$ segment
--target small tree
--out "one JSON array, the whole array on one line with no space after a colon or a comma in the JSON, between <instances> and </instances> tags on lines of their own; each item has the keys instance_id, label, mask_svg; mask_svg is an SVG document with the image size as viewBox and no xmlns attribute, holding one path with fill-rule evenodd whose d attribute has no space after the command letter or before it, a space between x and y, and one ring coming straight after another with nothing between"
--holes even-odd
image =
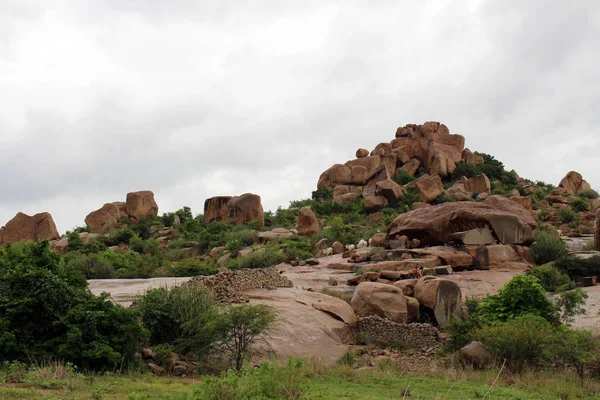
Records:
<instances>
[{"instance_id":1,"label":"small tree","mask_svg":"<svg viewBox=\"0 0 600 400\"><path fill-rule=\"evenodd\" d=\"M236 370L241 370L245 360L252 356L251 345L262 337L274 327L277 317L275 310L271 307L266 305L241 305L239 306L232 306L223 314L218 322L217 329L219 337L218 342L221 348L225 350L231 358Z\"/></svg>"},{"instance_id":2,"label":"small tree","mask_svg":"<svg viewBox=\"0 0 600 400\"><path fill-rule=\"evenodd\" d=\"M595 359L595 351L600 344L599 340L590 331L563 329L556 335L550 348L551 352L557 360L561 361L566 364L571 364L576 371L583 386L585 375L585 369L587 364Z\"/></svg>"},{"instance_id":3,"label":"small tree","mask_svg":"<svg viewBox=\"0 0 600 400\"><path fill-rule=\"evenodd\" d=\"M555 260L567 254L567 248L565 242L556 235L546 231L539 231L534 234L535 243L530 247L530 253L537 265L541 265Z\"/></svg>"},{"instance_id":4,"label":"small tree","mask_svg":"<svg viewBox=\"0 0 600 400\"><path fill-rule=\"evenodd\" d=\"M556 307L559 311L561 320L566 323L572 322L575 316L585 314L585 306L588 295L584 290L580 289L568 291L558 294L554 302Z\"/></svg>"}]
</instances>

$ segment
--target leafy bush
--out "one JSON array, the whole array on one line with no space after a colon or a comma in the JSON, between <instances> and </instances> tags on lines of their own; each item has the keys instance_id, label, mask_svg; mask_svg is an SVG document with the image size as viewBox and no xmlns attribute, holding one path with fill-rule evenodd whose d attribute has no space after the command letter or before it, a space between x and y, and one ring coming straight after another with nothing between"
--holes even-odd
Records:
<instances>
[{"instance_id":1,"label":"leafy bush","mask_svg":"<svg viewBox=\"0 0 600 400\"><path fill-rule=\"evenodd\" d=\"M567 250L566 243L555 234L545 231L539 231L534 234L535 243L530 248L530 254L538 266L555 260L567 254Z\"/></svg>"},{"instance_id":2,"label":"leafy bush","mask_svg":"<svg viewBox=\"0 0 600 400\"><path fill-rule=\"evenodd\" d=\"M176 263L166 268L167 273L163 276L180 277L188 277L199 276L214 275L219 271L215 263L207 263L200 261L192 259L188 259L183 261Z\"/></svg>"},{"instance_id":3,"label":"leafy bush","mask_svg":"<svg viewBox=\"0 0 600 400\"><path fill-rule=\"evenodd\" d=\"M592 189L587 189L589 190L583 190L578 192L577 195L583 198L592 199L597 199L600 195L596 191Z\"/></svg>"},{"instance_id":4,"label":"leafy bush","mask_svg":"<svg viewBox=\"0 0 600 400\"><path fill-rule=\"evenodd\" d=\"M396 172L395 176L393 178L394 181L400 185L403 186L415 180L415 178L402 169L398 169Z\"/></svg>"},{"instance_id":5,"label":"leafy bush","mask_svg":"<svg viewBox=\"0 0 600 400\"><path fill-rule=\"evenodd\" d=\"M285 257L285 262L296 261L301 261L313 257L312 249L313 248L310 242L306 239L297 236L283 243L283 250Z\"/></svg>"},{"instance_id":6,"label":"leafy bush","mask_svg":"<svg viewBox=\"0 0 600 400\"><path fill-rule=\"evenodd\" d=\"M242 229L236 229L230 232L226 236L226 249L233 254L235 254L240 250L253 244L257 242L258 238L258 233L254 230L244 228Z\"/></svg>"},{"instance_id":7,"label":"leafy bush","mask_svg":"<svg viewBox=\"0 0 600 400\"><path fill-rule=\"evenodd\" d=\"M333 198L333 194L332 190L325 187L322 187L317 189L317 190L312 192L312 197L311 195L312 200L319 201L323 201L332 200Z\"/></svg>"},{"instance_id":8,"label":"leafy bush","mask_svg":"<svg viewBox=\"0 0 600 400\"><path fill-rule=\"evenodd\" d=\"M356 364L357 358L356 354L354 352L350 351L346 351L340 358L338 361L338 364L346 366L352 367Z\"/></svg>"},{"instance_id":9,"label":"leafy bush","mask_svg":"<svg viewBox=\"0 0 600 400\"><path fill-rule=\"evenodd\" d=\"M217 304L210 293L202 285L191 285L169 288L163 287L147 291L144 295L138 297L132 307L140 313L142 322L149 332L150 345L168 344L177 345L180 350L189 350L192 345L194 350L199 353L205 352L211 346L215 334L207 326L216 319Z\"/></svg>"},{"instance_id":10,"label":"leafy bush","mask_svg":"<svg viewBox=\"0 0 600 400\"><path fill-rule=\"evenodd\" d=\"M484 326L475 333L475 337L482 342L489 351L500 360L505 360L510 371L520 374L526 366L535 366L545 363L550 357L548 350L555 334L555 329L545 318L535 315L525 314L505 322Z\"/></svg>"},{"instance_id":11,"label":"leafy bush","mask_svg":"<svg viewBox=\"0 0 600 400\"><path fill-rule=\"evenodd\" d=\"M546 265L535 266L529 273L530 275L535 276L546 291L550 292L554 292L566 290L572 286L572 282L568 276L553 265L545 264Z\"/></svg>"},{"instance_id":12,"label":"leafy bush","mask_svg":"<svg viewBox=\"0 0 600 400\"><path fill-rule=\"evenodd\" d=\"M527 314L541 317L552 323L558 323L559 318L555 306L546 298L546 292L538 279L534 276L529 275L525 276L516 276L501 289L497 295L488 296L482 300L479 310L479 316L484 323L504 322Z\"/></svg>"},{"instance_id":13,"label":"leafy bush","mask_svg":"<svg viewBox=\"0 0 600 400\"><path fill-rule=\"evenodd\" d=\"M540 188L536 188L532 194L533 199L537 201L541 201L545 199L547 193L542 189Z\"/></svg>"},{"instance_id":14,"label":"leafy bush","mask_svg":"<svg viewBox=\"0 0 600 400\"><path fill-rule=\"evenodd\" d=\"M106 260L101 256L97 254L89 254L89 255L77 253L69 253L64 259L68 268L72 268L81 271L87 279L111 279L116 277L116 273L111 263Z\"/></svg>"},{"instance_id":15,"label":"leafy bush","mask_svg":"<svg viewBox=\"0 0 600 400\"><path fill-rule=\"evenodd\" d=\"M67 235L68 239L68 247L69 251L75 251L80 249L84 247L85 243L84 242L80 236L79 232L73 231L75 232L71 232Z\"/></svg>"},{"instance_id":16,"label":"leafy bush","mask_svg":"<svg viewBox=\"0 0 600 400\"><path fill-rule=\"evenodd\" d=\"M228 268L233 269L247 269L264 268L274 266L280 263L284 260L284 255L279 252L279 250L273 247L266 247L266 248L255 251L245 257L229 260L227 264Z\"/></svg>"},{"instance_id":17,"label":"leafy bush","mask_svg":"<svg viewBox=\"0 0 600 400\"><path fill-rule=\"evenodd\" d=\"M246 367L238 373L232 370L222 373L219 377L212 376L206 377L194 392L193 398L199 400L227 400L250 399L282 399L295 400L300 399L307 388L308 371L304 359L290 358L286 365L282 366L276 363L264 363L256 368Z\"/></svg>"},{"instance_id":18,"label":"leafy bush","mask_svg":"<svg viewBox=\"0 0 600 400\"><path fill-rule=\"evenodd\" d=\"M463 175L469 178L483 174L487 175L491 182L492 181L498 180L504 185L509 186L505 189L511 188L517 184L517 176L513 172L509 172L505 170L503 163L497 160L492 156L488 154L476 152L476 153L484 158L484 164L472 166L463 161L459 162L455 171L452 175L453 181L460 179Z\"/></svg>"},{"instance_id":19,"label":"leafy bush","mask_svg":"<svg viewBox=\"0 0 600 400\"><path fill-rule=\"evenodd\" d=\"M469 164L464 161L461 161L456 164L456 168L453 174L452 173L453 178L459 179L463 176L470 178L480 175L481 173L480 169L475 166Z\"/></svg>"},{"instance_id":20,"label":"leafy bush","mask_svg":"<svg viewBox=\"0 0 600 400\"><path fill-rule=\"evenodd\" d=\"M589 202L590 201L584 198L578 197L570 201L570 205L573 210L577 212L581 212L588 211L590 206Z\"/></svg>"},{"instance_id":21,"label":"leafy bush","mask_svg":"<svg viewBox=\"0 0 600 400\"><path fill-rule=\"evenodd\" d=\"M62 263L57 255L50 252L48 240L40 242L0 249L0 316L0 360L16 360L27 362L52 358L69 361L85 369L112 369L127 365L133 360L139 344L145 338L145 332L138 322L136 313L111 302L107 295L95 296L87 289L87 283L81 272L66 263Z\"/></svg>"},{"instance_id":22,"label":"leafy bush","mask_svg":"<svg viewBox=\"0 0 600 400\"><path fill-rule=\"evenodd\" d=\"M472 297L467 297L465 300L465 304L466 312L462 315L458 317L453 317L448 327L450 334L448 342L446 344L446 350L452 352L457 351L474 340L474 332L482 326L482 322L479 317L480 305L480 300Z\"/></svg>"},{"instance_id":23,"label":"leafy bush","mask_svg":"<svg viewBox=\"0 0 600 400\"><path fill-rule=\"evenodd\" d=\"M578 217L576 213L571 209L567 207L563 207L559 209L558 214L558 218L561 222L566 223L574 222L576 221Z\"/></svg>"},{"instance_id":24,"label":"leafy bush","mask_svg":"<svg viewBox=\"0 0 600 400\"><path fill-rule=\"evenodd\" d=\"M572 279L577 281L584 277L591 276L600 276L600 257L596 256L586 259L582 259L578 257L565 256L556 260L554 264L560 270L568 275Z\"/></svg>"},{"instance_id":25,"label":"leafy bush","mask_svg":"<svg viewBox=\"0 0 600 400\"><path fill-rule=\"evenodd\" d=\"M410 209L411 206L415 203L422 202L422 200L416 189L417 188L410 187L408 188L407 188L405 193L401 199L401 203Z\"/></svg>"},{"instance_id":26,"label":"leafy bush","mask_svg":"<svg viewBox=\"0 0 600 400\"><path fill-rule=\"evenodd\" d=\"M561 320L566 323L572 322L574 316L585 314L585 306L588 295L583 289L579 289L567 291L559 294L554 301L556 307L560 314Z\"/></svg>"}]
</instances>

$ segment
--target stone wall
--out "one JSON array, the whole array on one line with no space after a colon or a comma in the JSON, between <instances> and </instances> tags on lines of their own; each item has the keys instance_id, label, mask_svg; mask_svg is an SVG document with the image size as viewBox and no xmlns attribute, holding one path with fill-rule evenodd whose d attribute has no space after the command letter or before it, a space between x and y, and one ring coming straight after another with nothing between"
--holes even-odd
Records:
<instances>
[{"instance_id":1,"label":"stone wall","mask_svg":"<svg viewBox=\"0 0 600 400\"><path fill-rule=\"evenodd\" d=\"M269 289L279 287L293 287L292 281L280 275L274 267L269 268L233 270L223 271L211 276L200 276L192 278L188 283L201 283L208 289L212 291L218 301L232 303L237 303L245 301L240 293L250 289L265 288Z\"/></svg>"},{"instance_id":2,"label":"stone wall","mask_svg":"<svg viewBox=\"0 0 600 400\"><path fill-rule=\"evenodd\" d=\"M436 349L442 345L438 329L431 325L418 323L408 324L401 324L376 316L370 316L358 318L359 332L367 334L370 341L377 345L386 347L396 343L404 347L422 350Z\"/></svg>"}]
</instances>

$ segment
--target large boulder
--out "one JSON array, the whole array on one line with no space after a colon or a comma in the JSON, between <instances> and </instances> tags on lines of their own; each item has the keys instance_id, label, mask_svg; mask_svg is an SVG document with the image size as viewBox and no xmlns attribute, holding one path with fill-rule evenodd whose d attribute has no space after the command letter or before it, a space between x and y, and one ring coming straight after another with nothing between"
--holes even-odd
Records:
<instances>
[{"instance_id":1,"label":"large boulder","mask_svg":"<svg viewBox=\"0 0 600 400\"><path fill-rule=\"evenodd\" d=\"M417 191L423 202L428 203L434 200L442 194L444 193L444 187L442 182L440 176L436 175L424 175L411 182L404 187L414 187Z\"/></svg>"},{"instance_id":2,"label":"large boulder","mask_svg":"<svg viewBox=\"0 0 600 400\"><path fill-rule=\"evenodd\" d=\"M85 222L91 232L98 233L105 233L116 229L121 217L120 207L113 203L106 203L99 209L92 212L85 217Z\"/></svg>"},{"instance_id":3,"label":"large boulder","mask_svg":"<svg viewBox=\"0 0 600 400\"><path fill-rule=\"evenodd\" d=\"M312 210L310 206L305 206L299 210L299 215L297 221L297 230L299 235L304 236L311 237L319 232L319 224L317 218Z\"/></svg>"},{"instance_id":4,"label":"large boulder","mask_svg":"<svg viewBox=\"0 0 600 400\"><path fill-rule=\"evenodd\" d=\"M567 192L571 194L575 194L583 190L587 190L591 189L590 184L583 179L582 175L574 171L570 171L561 181L559 184L559 187L564 188Z\"/></svg>"},{"instance_id":5,"label":"large boulder","mask_svg":"<svg viewBox=\"0 0 600 400\"><path fill-rule=\"evenodd\" d=\"M485 348L481 342L477 341L473 341L468 345L463 347L459 352L462 358L470 364L478 368L482 368L489 364L492 360L492 356L489 351Z\"/></svg>"},{"instance_id":6,"label":"large boulder","mask_svg":"<svg viewBox=\"0 0 600 400\"><path fill-rule=\"evenodd\" d=\"M516 215L526 223L533 229L537 228L537 223L530 212L523 206L523 202L519 201L512 200L503 196L499 195L493 195L486 198L484 203L492 206L497 209Z\"/></svg>"},{"instance_id":7,"label":"large boulder","mask_svg":"<svg viewBox=\"0 0 600 400\"><path fill-rule=\"evenodd\" d=\"M595 237L594 235L595 249L596 251L600 251L600 210L599 208L596 212L595 219Z\"/></svg>"},{"instance_id":8,"label":"large boulder","mask_svg":"<svg viewBox=\"0 0 600 400\"><path fill-rule=\"evenodd\" d=\"M518 207L530 217L525 220L518 214L494 207L491 203L457 202L443 204L425 208L421 208L399 215L388 228L388 236L392 239L404 235L411 239L419 239L423 245L441 245L453 240L453 234L479 228L489 227L497 240L504 244L517 244L526 243L531 240L532 230L536 225L530 214L516 203L505 199L513 207ZM529 220L533 224L528 224Z\"/></svg>"},{"instance_id":9,"label":"large boulder","mask_svg":"<svg viewBox=\"0 0 600 400\"><path fill-rule=\"evenodd\" d=\"M428 279L422 278L417 281L414 290L414 297L418 300L421 305L426 307L432 311L439 326L445 326L450 323L453 316L457 315L461 312L462 302L462 297L459 285L452 281L443 279Z\"/></svg>"},{"instance_id":10,"label":"large boulder","mask_svg":"<svg viewBox=\"0 0 600 400\"><path fill-rule=\"evenodd\" d=\"M467 191L477 193L486 193L491 194L491 184L488 177L484 174L470 178L462 177L461 181Z\"/></svg>"},{"instance_id":11,"label":"large boulder","mask_svg":"<svg viewBox=\"0 0 600 400\"><path fill-rule=\"evenodd\" d=\"M327 170L321 174L317 186L319 188L323 187L332 188L337 185L341 185L348 184L352 183L351 169L347 166L340 164L335 164Z\"/></svg>"},{"instance_id":12,"label":"large boulder","mask_svg":"<svg viewBox=\"0 0 600 400\"><path fill-rule=\"evenodd\" d=\"M404 163L400 169L404 171L409 175L414 177L418 169L421 165L421 162L417 159L411 159Z\"/></svg>"},{"instance_id":13,"label":"large boulder","mask_svg":"<svg viewBox=\"0 0 600 400\"><path fill-rule=\"evenodd\" d=\"M408 318L408 311L407 302L402 290L394 286L380 283L368 282L363 282L358 285L351 300L351 305L357 316L364 316L377 315L401 323L406 323Z\"/></svg>"},{"instance_id":14,"label":"large boulder","mask_svg":"<svg viewBox=\"0 0 600 400\"><path fill-rule=\"evenodd\" d=\"M264 213L260 196L255 194L247 193L240 196L233 197L228 204L228 222L234 225L240 225L255 221L259 222L260 226L264 226Z\"/></svg>"},{"instance_id":15,"label":"large boulder","mask_svg":"<svg viewBox=\"0 0 600 400\"><path fill-rule=\"evenodd\" d=\"M204 207L204 217L205 221L209 223L216 221L226 221L228 218L228 204L232 197L233 196L217 196L205 200Z\"/></svg>"},{"instance_id":16,"label":"large boulder","mask_svg":"<svg viewBox=\"0 0 600 400\"><path fill-rule=\"evenodd\" d=\"M370 212L377 212L388 206L389 202L388 201L385 197L379 196L370 196L365 199L365 209Z\"/></svg>"},{"instance_id":17,"label":"large boulder","mask_svg":"<svg viewBox=\"0 0 600 400\"><path fill-rule=\"evenodd\" d=\"M5 226L0 229L0 244L9 243L15 243L23 240L38 241L47 239L52 240L60 237L52 217L49 213L45 212L36 214L32 216L19 212L14 218L7 222Z\"/></svg>"},{"instance_id":18,"label":"large boulder","mask_svg":"<svg viewBox=\"0 0 600 400\"><path fill-rule=\"evenodd\" d=\"M129 216L134 221L138 221L150 217L156 217L158 214L158 207L155 201L153 191L138 191L134 192L128 193L126 199L125 210Z\"/></svg>"},{"instance_id":19,"label":"large boulder","mask_svg":"<svg viewBox=\"0 0 600 400\"><path fill-rule=\"evenodd\" d=\"M403 197L406 192L404 188L390 178L383 180L376 183L376 195L379 196L385 197L390 203L394 204Z\"/></svg>"}]
</instances>

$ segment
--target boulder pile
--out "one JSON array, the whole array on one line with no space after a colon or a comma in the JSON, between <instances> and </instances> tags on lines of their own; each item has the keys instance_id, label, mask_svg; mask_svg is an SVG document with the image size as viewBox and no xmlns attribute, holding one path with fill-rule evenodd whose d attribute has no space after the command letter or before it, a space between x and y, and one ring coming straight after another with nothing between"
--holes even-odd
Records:
<instances>
[{"instance_id":1,"label":"boulder pile","mask_svg":"<svg viewBox=\"0 0 600 400\"><path fill-rule=\"evenodd\" d=\"M15 243L24 240L32 241L49 240L57 239L60 236L52 217L49 213L45 212L36 214L32 216L19 212L16 216L6 223L0 230L0 244L11 243Z\"/></svg>"},{"instance_id":2,"label":"boulder pile","mask_svg":"<svg viewBox=\"0 0 600 400\"><path fill-rule=\"evenodd\" d=\"M204 215L206 222L223 221L227 221L234 225L240 225L255 221L259 222L260 226L264 226L264 213L260 196L255 194L248 193L238 196L219 196L210 198L205 201L204 208Z\"/></svg>"},{"instance_id":3,"label":"boulder pile","mask_svg":"<svg viewBox=\"0 0 600 400\"><path fill-rule=\"evenodd\" d=\"M134 222L138 222L149 217L156 217L158 214L158 207L155 201L153 191L140 191L127 194L125 202L118 202L106 203L99 209L92 212L86 216L85 221L91 232L98 233L106 233L118 228L119 224L122 219L128 219Z\"/></svg>"}]
</instances>

